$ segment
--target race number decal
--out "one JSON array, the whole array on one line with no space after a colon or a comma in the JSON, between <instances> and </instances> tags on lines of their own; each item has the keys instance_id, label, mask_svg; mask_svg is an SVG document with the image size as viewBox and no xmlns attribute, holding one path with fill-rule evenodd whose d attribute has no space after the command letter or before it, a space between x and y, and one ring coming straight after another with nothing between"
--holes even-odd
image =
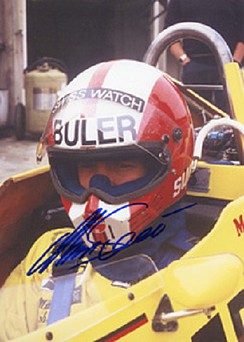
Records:
<instances>
[{"instance_id":1,"label":"race number decal","mask_svg":"<svg viewBox=\"0 0 244 342\"><path fill-rule=\"evenodd\" d=\"M242 290L239 294L228 303L229 310L231 315L235 331L238 338L238 339L243 338L244 338L244 314L243 316L244 308L244 290ZM241 314L242 312L242 316Z\"/></svg>"},{"instance_id":2,"label":"race number decal","mask_svg":"<svg viewBox=\"0 0 244 342\"><path fill-rule=\"evenodd\" d=\"M192 337L192 342L219 341L223 342L227 341L224 331L223 324L220 319L219 314L213 318L202 328ZM228 306L236 335L240 342L244 337L244 319L243 315L244 307L244 290L243 290L237 294L237 296L232 299L228 304Z\"/></svg>"}]
</instances>

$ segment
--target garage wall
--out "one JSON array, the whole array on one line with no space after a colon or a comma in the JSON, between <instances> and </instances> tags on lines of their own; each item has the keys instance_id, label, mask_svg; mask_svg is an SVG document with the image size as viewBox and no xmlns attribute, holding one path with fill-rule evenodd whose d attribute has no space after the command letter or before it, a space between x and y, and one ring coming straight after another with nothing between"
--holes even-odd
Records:
<instances>
[{"instance_id":1,"label":"garage wall","mask_svg":"<svg viewBox=\"0 0 244 342\"><path fill-rule=\"evenodd\" d=\"M51 56L62 60L67 66L70 78L72 78L78 73L92 64L105 60L119 58L129 58L142 60L151 39L153 9L154 1L150 0L0 0L0 89L9 89L9 113L8 124L13 126L14 108L18 102L24 102L24 78L23 71L25 67L43 56ZM1 51L2 42L5 48Z\"/></svg>"},{"instance_id":2,"label":"garage wall","mask_svg":"<svg viewBox=\"0 0 244 342\"><path fill-rule=\"evenodd\" d=\"M25 0L0 0L0 43L4 43L4 49L0 49L0 89L8 89L9 93L9 104L7 125L12 124L13 118L14 106L18 101L22 101L23 85L23 74L24 62L23 58L24 54L24 46L23 42L24 38L23 25L23 4Z\"/></svg>"},{"instance_id":3,"label":"garage wall","mask_svg":"<svg viewBox=\"0 0 244 342\"><path fill-rule=\"evenodd\" d=\"M152 14L153 1L149 0L48 0L27 0L27 33L28 55L28 63L30 64L41 57L46 56L60 59L67 65L70 78L72 78L78 73L89 66L98 62L105 60L117 58L131 58L141 60L150 42L150 32L151 28L150 21Z\"/></svg>"}]
</instances>

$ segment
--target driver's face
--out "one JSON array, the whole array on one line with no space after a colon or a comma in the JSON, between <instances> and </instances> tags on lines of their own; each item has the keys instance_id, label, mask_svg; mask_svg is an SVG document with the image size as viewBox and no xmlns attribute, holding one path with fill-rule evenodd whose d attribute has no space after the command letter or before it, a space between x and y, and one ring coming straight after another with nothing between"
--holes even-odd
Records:
<instances>
[{"instance_id":1,"label":"driver's face","mask_svg":"<svg viewBox=\"0 0 244 342\"><path fill-rule=\"evenodd\" d=\"M89 188L89 184L92 177L98 174L107 176L110 180L111 184L113 186L122 184L126 182L133 181L146 175L147 169L146 165L142 160L136 159L122 159L114 161L112 160L104 161L100 161L81 163L79 165L79 180L81 185L85 188Z\"/></svg>"}]
</instances>

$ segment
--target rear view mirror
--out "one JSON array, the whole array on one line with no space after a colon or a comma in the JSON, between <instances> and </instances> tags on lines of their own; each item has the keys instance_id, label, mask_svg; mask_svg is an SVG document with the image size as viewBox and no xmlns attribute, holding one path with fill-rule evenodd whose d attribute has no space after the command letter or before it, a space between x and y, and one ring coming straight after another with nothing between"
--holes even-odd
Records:
<instances>
[{"instance_id":1,"label":"rear view mirror","mask_svg":"<svg viewBox=\"0 0 244 342\"><path fill-rule=\"evenodd\" d=\"M192 309L207 308L211 307L228 298L233 294L237 287L243 273L243 263L238 257L233 254L221 254L221 255L184 259L171 263L165 275L165 279L167 288L167 293L171 299L175 301L184 307Z\"/></svg>"}]
</instances>

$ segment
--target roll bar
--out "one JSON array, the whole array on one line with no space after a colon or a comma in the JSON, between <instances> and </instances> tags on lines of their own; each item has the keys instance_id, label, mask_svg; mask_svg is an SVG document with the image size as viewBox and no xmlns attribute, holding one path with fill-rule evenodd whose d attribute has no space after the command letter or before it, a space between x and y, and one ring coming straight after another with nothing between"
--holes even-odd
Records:
<instances>
[{"instance_id":1,"label":"roll bar","mask_svg":"<svg viewBox=\"0 0 244 342\"><path fill-rule=\"evenodd\" d=\"M221 35L209 26L200 23L192 22L185 22L183 23L178 23L163 30L151 43L143 59L144 62L151 65L156 66L162 53L171 45L175 42L185 38L190 39L195 39L207 45L211 50L215 58L227 103L230 116L232 119L236 119L233 103L228 86L226 73L224 65L234 61L229 47ZM243 164L244 162L243 146L239 136L236 136L237 149L241 163Z\"/></svg>"},{"instance_id":2,"label":"roll bar","mask_svg":"<svg viewBox=\"0 0 244 342\"><path fill-rule=\"evenodd\" d=\"M181 39L186 38L191 39L195 39L200 41L207 45L211 50L216 60L223 87L229 108L231 118L235 117L233 110L232 101L228 89L224 67L224 65L228 63L233 61L231 52L227 44L223 38L218 32L206 25L194 22L185 22L183 23L179 23L171 26L162 31L152 42L149 47L144 57L144 62L151 65L156 66L161 55L167 48L175 42Z\"/></svg>"}]
</instances>

